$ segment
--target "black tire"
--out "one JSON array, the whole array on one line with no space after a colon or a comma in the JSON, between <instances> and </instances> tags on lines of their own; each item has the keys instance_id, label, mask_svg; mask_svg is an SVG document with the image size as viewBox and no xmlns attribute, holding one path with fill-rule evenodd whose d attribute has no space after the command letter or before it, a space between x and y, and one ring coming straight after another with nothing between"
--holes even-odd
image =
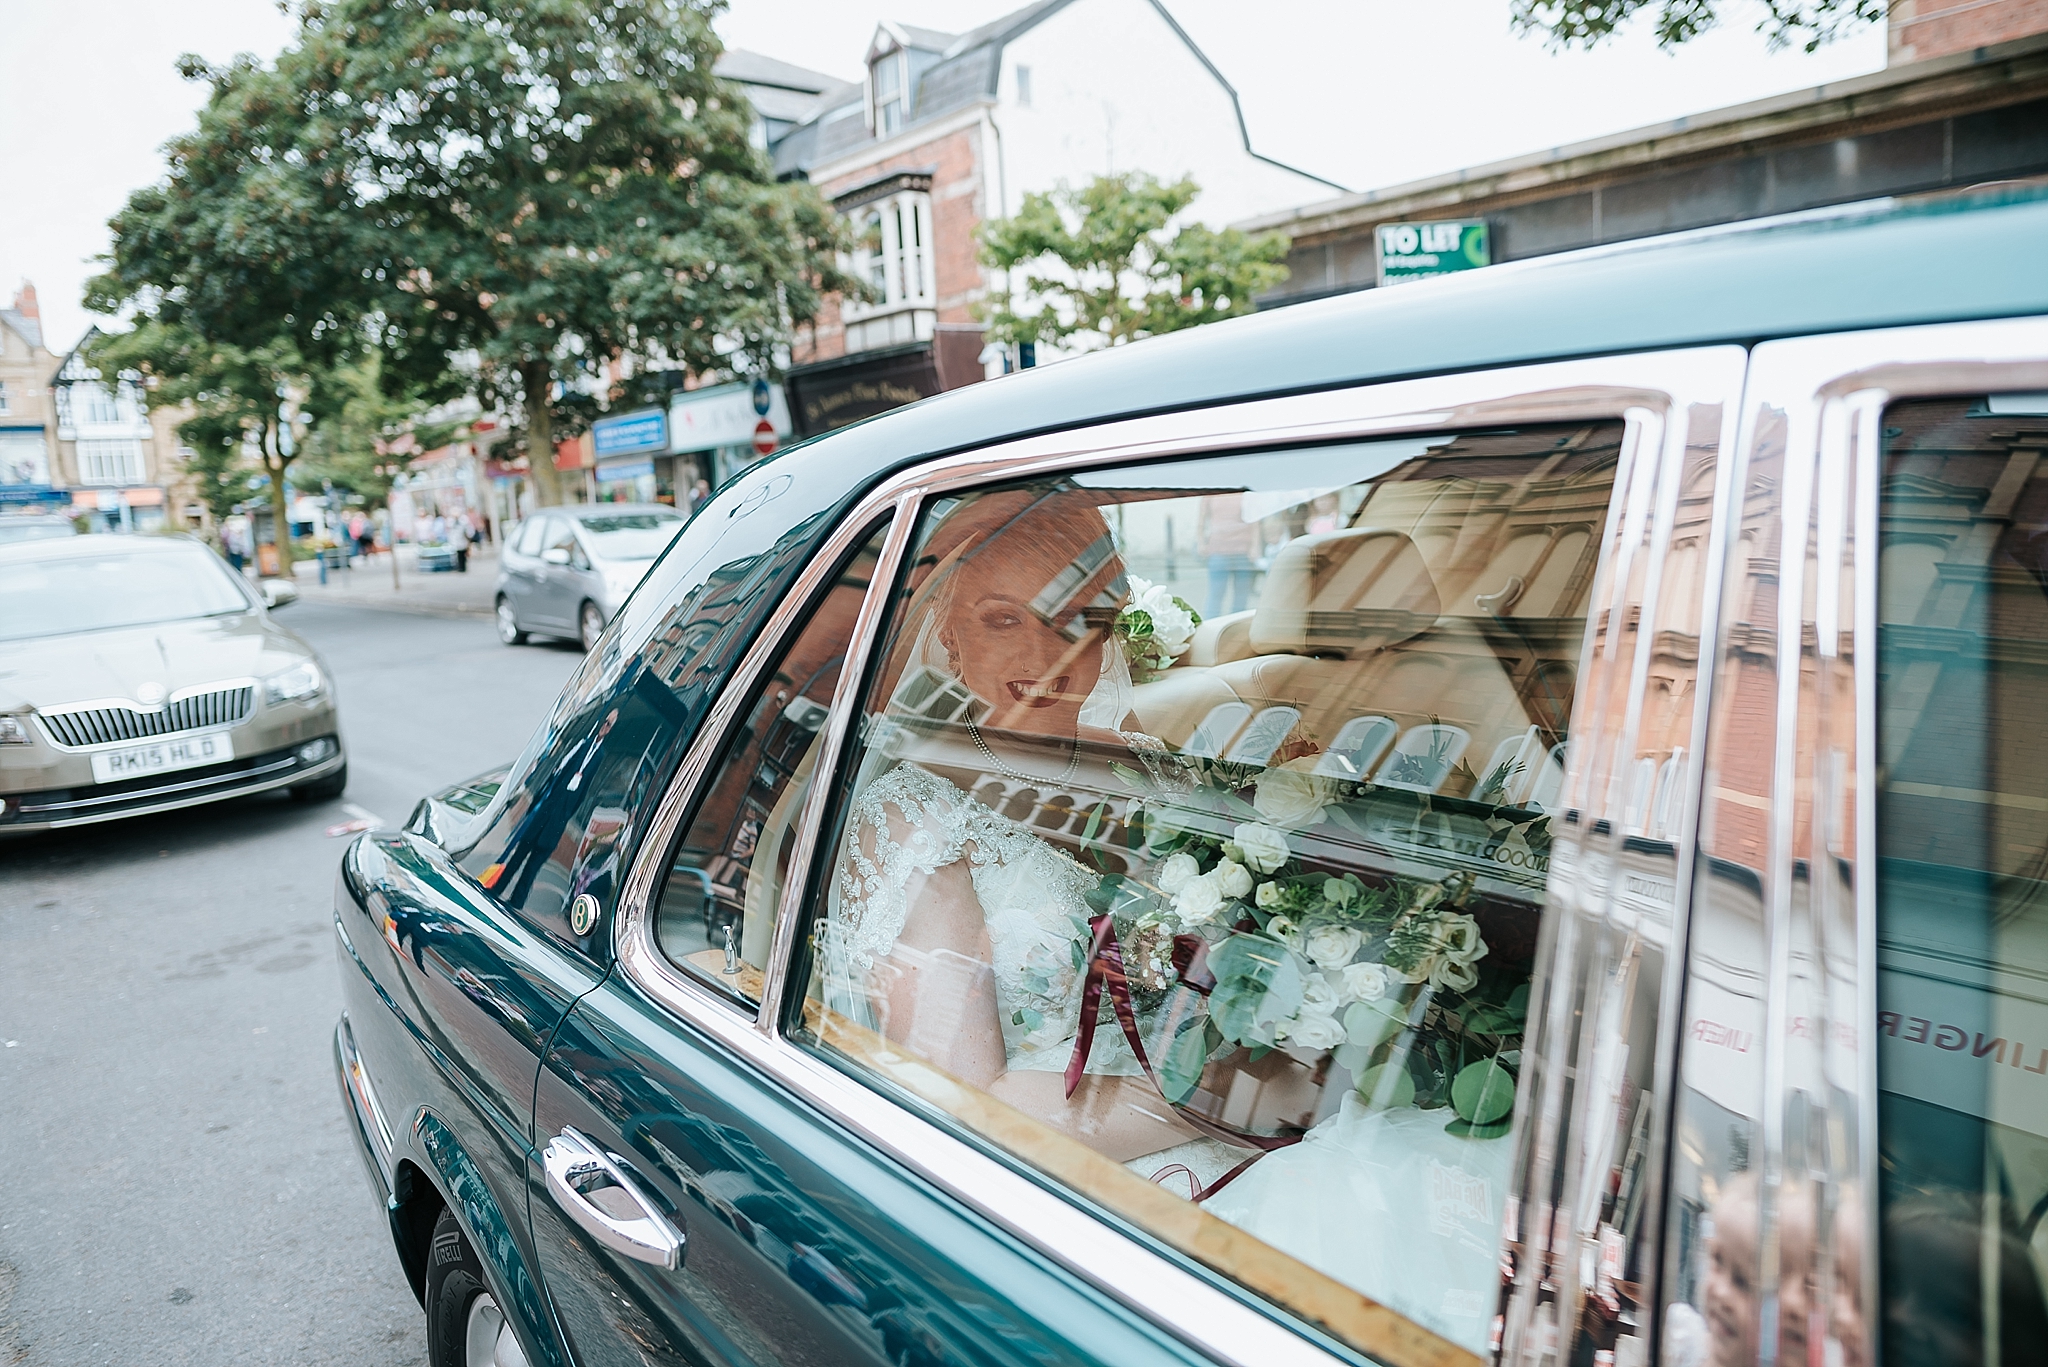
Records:
<instances>
[{"instance_id":1,"label":"black tire","mask_svg":"<svg viewBox=\"0 0 2048 1367\"><path fill-rule=\"evenodd\" d=\"M290 789L292 798L304 802L321 802L334 800L342 796L346 788L348 777L347 766L345 762L340 769L325 777L302 784L295 785Z\"/></svg>"},{"instance_id":2,"label":"black tire","mask_svg":"<svg viewBox=\"0 0 2048 1367\"><path fill-rule=\"evenodd\" d=\"M427 1318L429 1367L471 1367L472 1363L492 1360L487 1349L480 1358L471 1352L469 1342L473 1319L480 1321L478 1332L488 1332L484 1326L494 1313L502 1323L502 1314L485 1278L481 1264L452 1214L444 1208L436 1222L430 1243L425 1300ZM524 1360L508 1354L506 1360Z\"/></svg>"},{"instance_id":3,"label":"black tire","mask_svg":"<svg viewBox=\"0 0 2048 1367\"><path fill-rule=\"evenodd\" d=\"M529 638L528 632L518 626L515 608L504 594L497 597L494 610L498 635L502 643L511 646L525 645Z\"/></svg>"},{"instance_id":4,"label":"black tire","mask_svg":"<svg viewBox=\"0 0 2048 1367\"><path fill-rule=\"evenodd\" d=\"M603 632L606 622L602 611L593 601L585 600L579 608L578 617L578 641L586 652L593 649Z\"/></svg>"}]
</instances>

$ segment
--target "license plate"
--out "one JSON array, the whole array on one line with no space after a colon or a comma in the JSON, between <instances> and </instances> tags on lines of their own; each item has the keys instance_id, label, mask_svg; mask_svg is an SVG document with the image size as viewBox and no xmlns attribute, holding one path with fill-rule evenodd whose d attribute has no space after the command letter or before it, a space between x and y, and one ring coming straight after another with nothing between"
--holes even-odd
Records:
<instances>
[{"instance_id":1,"label":"license plate","mask_svg":"<svg viewBox=\"0 0 2048 1367\"><path fill-rule=\"evenodd\" d=\"M233 759L231 742L227 733L213 733L96 753L90 756L95 782L109 782L221 763Z\"/></svg>"}]
</instances>

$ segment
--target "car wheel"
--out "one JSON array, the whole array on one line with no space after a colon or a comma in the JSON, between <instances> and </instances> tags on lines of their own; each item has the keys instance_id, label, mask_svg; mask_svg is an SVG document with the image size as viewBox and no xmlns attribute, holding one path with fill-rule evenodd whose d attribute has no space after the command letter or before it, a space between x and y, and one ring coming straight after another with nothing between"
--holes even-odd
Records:
<instances>
[{"instance_id":1,"label":"car wheel","mask_svg":"<svg viewBox=\"0 0 2048 1367\"><path fill-rule=\"evenodd\" d=\"M292 798L305 802L320 802L332 800L343 796L349 776L345 762L341 768L329 776L303 784L293 785L290 790Z\"/></svg>"},{"instance_id":2,"label":"car wheel","mask_svg":"<svg viewBox=\"0 0 2048 1367\"><path fill-rule=\"evenodd\" d=\"M586 652L594 648L606 625L604 615L595 603L587 600L582 604L579 613L579 641Z\"/></svg>"},{"instance_id":3,"label":"car wheel","mask_svg":"<svg viewBox=\"0 0 2048 1367\"><path fill-rule=\"evenodd\" d=\"M432 1236L425 1297L430 1367L527 1367L527 1359L483 1275L481 1264L451 1212L442 1210Z\"/></svg>"},{"instance_id":4,"label":"car wheel","mask_svg":"<svg viewBox=\"0 0 2048 1367\"><path fill-rule=\"evenodd\" d=\"M519 626L514 608L509 599L501 593L496 600L495 611L497 630L501 642L509 646L525 645L529 634Z\"/></svg>"}]
</instances>

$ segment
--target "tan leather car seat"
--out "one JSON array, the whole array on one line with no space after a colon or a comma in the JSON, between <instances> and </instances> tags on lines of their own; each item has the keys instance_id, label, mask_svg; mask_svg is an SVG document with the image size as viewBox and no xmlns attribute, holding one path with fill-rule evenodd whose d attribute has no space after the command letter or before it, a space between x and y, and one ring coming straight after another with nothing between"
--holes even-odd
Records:
<instances>
[{"instance_id":1,"label":"tan leather car seat","mask_svg":"<svg viewBox=\"0 0 2048 1367\"><path fill-rule=\"evenodd\" d=\"M1474 762L1490 753L1504 736L1523 734L1530 722L1512 676L1516 660L1503 658L1478 619L1482 608L1464 604L1465 614L1445 614L1432 574L1415 542L1404 533L1380 528L1354 528L1296 539L1279 550L1266 577L1249 631L1257 656L1219 664L1207 673L1255 709L1285 705L1301 709L1300 730L1325 747L1355 718L1378 715L1390 718L1406 732L1435 720L1468 733ZM1454 778L1438 791L1462 795L1471 785Z\"/></svg>"}]
</instances>

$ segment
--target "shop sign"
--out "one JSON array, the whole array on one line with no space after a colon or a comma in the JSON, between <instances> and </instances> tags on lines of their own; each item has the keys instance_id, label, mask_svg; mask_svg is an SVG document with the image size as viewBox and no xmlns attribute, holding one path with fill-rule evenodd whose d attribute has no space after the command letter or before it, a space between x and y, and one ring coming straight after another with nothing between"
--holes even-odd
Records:
<instances>
[{"instance_id":1,"label":"shop sign","mask_svg":"<svg viewBox=\"0 0 2048 1367\"><path fill-rule=\"evenodd\" d=\"M796 412L799 436L812 436L938 393L941 388L931 344L923 343L879 353L858 353L852 357L791 371L787 379Z\"/></svg>"},{"instance_id":2,"label":"shop sign","mask_svg":"<svg viewBox=\"0 0 2048 1367\"><path fill-rule=\"evenodd\" d=\"M727 447L744 447L754 443L758 424L768 423L779 440L791 433L790 414L781 385L758 380L714 386L672 395L669 413L669 452L677 454Z\"/></svg>"},{"instance_id":3,"label":"shop sign","mask_svg":"<svg viewBox=\"0 0 2048 1367\"><path fill-rule=\"evenodd\" d=\"M640 460L602 463L597 467L596 476L600 483L628 481L655 475L652 459Z\"/></svg>"},{"instance_id":4,"label":"shop sign","mask_svg":"<svg viewBox=\"0 0 2048 1367\"><path fill-rule=\"evenodd\" d=\"M1484 220L1381 224L1376 231L1378 282L1382 286L1474 269L1491 264L1489 230Z\"/></svg>"},{"instance_id":5,"label":"shop sign","mask_svg":"<svg viewBox=\"0 0 2048 1367\"><path fill-rule=\"evenodd\" d=\"M668 433L666 416L661 409L650 409L599 419L592 427L597 458L602 461L610 457L659 452L668 450Z\"/></svg>"}]
</instances>

